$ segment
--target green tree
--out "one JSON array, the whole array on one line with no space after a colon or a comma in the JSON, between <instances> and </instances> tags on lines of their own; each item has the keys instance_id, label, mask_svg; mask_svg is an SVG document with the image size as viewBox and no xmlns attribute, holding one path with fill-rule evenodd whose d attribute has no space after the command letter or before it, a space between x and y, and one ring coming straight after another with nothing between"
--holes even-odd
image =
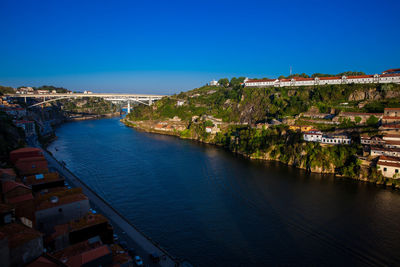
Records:
<instances>
[{"instance_id":1,"label":"green tree","mask_svg":"<svg viewBox=\"0 0 400 267\"><path fill-rule=\"evenodd\" d=\"M226 87L229 85L229 79L227 78L222 78L218 80L218 83L223 86Z\"/></svg>"},{"instance_id":2,"label":"green tree","mask_svg":"<svg viewBox=\"0 0 400 267\"><path fill-rule=\"evenodd\" d=\"M366 120L368 121L366 121L368 126L376 126L378 123L379 119L377 118L373 115L371 116Z\"/></svg>"},{"instance_id":3,"label":"green tree","mask_svg":"<svg viewBox=\"0 0 400 267\"><path fill-rule=\"evenodd\" d=\"M355 117L355 121L358 125L360 123L362 119L360 118L362 117L357 116Z\"/></svg>"}]
</instances>

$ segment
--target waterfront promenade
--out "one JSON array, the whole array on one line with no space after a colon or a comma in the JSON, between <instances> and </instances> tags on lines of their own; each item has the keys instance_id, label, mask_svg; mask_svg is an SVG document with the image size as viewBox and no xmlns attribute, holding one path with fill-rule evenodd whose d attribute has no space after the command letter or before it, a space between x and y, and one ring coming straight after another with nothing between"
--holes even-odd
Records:
<instances>
[{"instance_id":1,"label":"waterfront promenade","mask_svg":"<svg viewBox=\"0 0 400 267\"><path fill-rule=\"evenodd\" d=\"M70 171L45 150L44 154L50 166L64 176L67 181L74 187L81 187L84 193L89 199L93 207L94 208L108 218L114 227L117 234L118 232L120 240L126 242L128 246L134 249L137 255L141 256L146 266L161 266L165 267L180 266L179 262L170 255L163 249L157 245L148 237L141 232L117 211L113 208L103 199ZM161 256L161 259L159 263L154 263L149 260L149 254L155 254Z\"/></svg>"}]
</instances>

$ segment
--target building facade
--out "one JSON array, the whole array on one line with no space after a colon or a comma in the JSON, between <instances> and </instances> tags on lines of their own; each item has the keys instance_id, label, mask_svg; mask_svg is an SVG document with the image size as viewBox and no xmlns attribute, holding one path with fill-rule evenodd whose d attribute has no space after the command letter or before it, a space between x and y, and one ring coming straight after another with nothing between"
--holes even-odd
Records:
<instances>
[{"instance_id":1,"label":"building facade","mask_svg":"<svg viewBox=\"0 0 400 267\"><path fill-rule=\"evenodd\" d=\"M312 86L316 85L343 84L361 84L384 83L396 83L400 84L400 73L391 70L387 70L381 74L352 76L348 76L322 77L308 78L298 77L294 77L290 79L246 79L244 82L245 86L260 87L276 87L299 86Z\"/></svg>"}]
</instances>

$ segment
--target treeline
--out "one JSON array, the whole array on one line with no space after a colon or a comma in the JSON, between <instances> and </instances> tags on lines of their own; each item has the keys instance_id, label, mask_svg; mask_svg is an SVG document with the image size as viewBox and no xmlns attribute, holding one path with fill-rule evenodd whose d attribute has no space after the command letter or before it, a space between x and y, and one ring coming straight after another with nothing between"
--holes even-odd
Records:
<instances>
[{"instance_id":1,"label":"treeline","mask_svg":"<svg viewBox=\"0 0 400 267\"><path fill-rule=\"evenodd\" d=\"M57 87L49 85L42 85L44 86L37 87L33 87L33 89L38 90L44 90L51 91L55 90L58 93L68 93L69 91L68 89L61 87Z\"/></svg>"}]
</instances>

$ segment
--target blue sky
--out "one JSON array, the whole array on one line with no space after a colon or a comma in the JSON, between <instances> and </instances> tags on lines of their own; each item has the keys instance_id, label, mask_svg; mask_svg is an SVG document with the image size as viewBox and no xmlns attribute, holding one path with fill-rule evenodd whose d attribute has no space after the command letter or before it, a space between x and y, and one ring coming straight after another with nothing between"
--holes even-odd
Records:
<instances>
[{"instance_id":1,"label":"blue sky","mask_svg":"<svg viewBox=\"0 0 400 267\"><path fill-rule=\"evenodd\" d=\"M207 1L118 1L32 0L26 1L0 0L0 85L14 86L50 84L76 90L90 90L101 92L171 93L198 87L213 79L236 76L257 77L276 77L282 74L287 75L291 65L294 72L316 73L337 73L349 70L363 71L369 73L379 73L386 69L400 67L400 18L399 13L400 1L253 1Z\"/></svg>"}]
</instances>

